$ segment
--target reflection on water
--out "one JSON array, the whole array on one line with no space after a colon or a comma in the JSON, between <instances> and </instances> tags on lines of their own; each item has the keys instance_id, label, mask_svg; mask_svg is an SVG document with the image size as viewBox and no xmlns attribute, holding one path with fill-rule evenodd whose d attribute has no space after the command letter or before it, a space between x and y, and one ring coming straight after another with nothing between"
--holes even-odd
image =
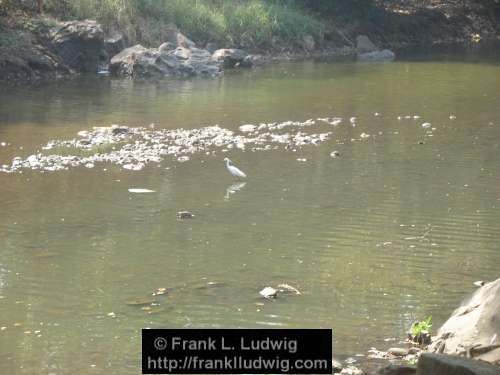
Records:
<instances>
[{"instance_id":1,"label":"reflection on water","mask_svg":"<svg viewBox=\"0 0 500 375\"><path fill-rule=\"evenodd\" d=\"M246 182L237 182L230 185L230 186L226 188L226 193L224 197L225 200L230 200L231 196L231 195L236 193L243 188L246 184Z\"/></svg>"},{"instance_id":2,"label":"reflection on water","mask_svg":"<svg viewBox=\"0 0 500 375\"><path fill-rule=\"evenodd\" d=\"M402 338L413 320L432 314L437 327L478 280L498 278L500 203L499 149L500 65L492 63L398 62L391 64L309 63L287 64L228 74L220 79L149 83L115 80L104 77L59 82L40 87L0 89L0 143L0 164L17 155L26 157L51 138L71 138L80 130L114 123L161 128L193 128L217 124L235 131L241 124L342 116L343 123L330 127L332 138L319 145L295 149L255 152L233 149L213 155L197 154L184 164L168 159L135 172L105 164L53 173L0 174L0 373L19 374L109 373L118 367L123 374L140 374L141 329L145 327L332 327L335 355L365 352L370 346L387 347L386 338ZM282 283L293 285L303 293L299 296L285 296L272 302L260 299L259 289ZM222 161L225 156L242 161L250 177L247 183L233 183ZM128 188L143 187L156 191L152 194L129 194ZM187 209L194 214L193 220L177 220L176 213ZM153 298L151 304L129 302ZM354 128L347 119L358 117ZM435 130L421 127L427 121ZM329 157L337 149L341 157Z\"/></svg>"}]
</instances>

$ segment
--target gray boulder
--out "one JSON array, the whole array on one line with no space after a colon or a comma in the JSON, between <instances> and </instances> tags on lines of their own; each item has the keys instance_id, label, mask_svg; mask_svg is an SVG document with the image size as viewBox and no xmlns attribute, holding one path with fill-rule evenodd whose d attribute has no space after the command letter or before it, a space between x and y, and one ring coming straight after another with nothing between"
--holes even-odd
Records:
<instances>
[{"instance_id":1,"label":"gray boulder","mask_svg":"<svg viewBox=\"0 0 500 375\"><path fill-rule=\"evenodd\" d=\"M356 37L356 49L358 53L364 53L378 51L378 49L372 41L365 35L360 35Z\"/></svg>"},{"instance_id":2,"label":"gray boulder","mask_svg":"<svg viewBox=\"0 0 500 375\"><path fill-rule=\"evenodd\" d=\"M111 73L120 76L125 76L141 78L160 78L166 76L215 76L221 73L221 68L220 64L212 60L209 52L205 50L194 47L189 49L184 47L179 47L172 49L164 44L158 48L146 48L141 45L135 45L124 50L112 58L109 69Z\"/></svg>"},{"instance_id":3,"label":"gray boulder","mask_svg":"<svg viewBox=\"0 0 500 375\"><path fill-rule=\"evenodd\" d=\"M358 53L357 58L359 61L376 62L393 61L395 58L395 54L391 50L385 49L381 51L375 51L363 53Z\"/></svg>"},{"instance_id":4,"label":"gray boulder","mask_svg":"<svg viewBox=\"0 0 500 375\"><path fill-rule=\"evenodd\" d=\"M429 348L430 351L438 353L457 354L465 355L484 360L493 363L500 364L500 279L485 284L472 294L472 296L463 302L461 306L454 311L451 316L438 331L437 337L433 338L433 342Z\"/></svg>"},{"instance_id":5,"label":"gray boulder","mask_svg":"<svg viewBox=\"0 0 500 375\"><path fill-rule=\"evenodd\" d=\"M163 76L167 73L167 69L163 65L160 58L160 53L155 49L148 49L139 44L125 49L111 59L109 67L110 73L121 76L130 77L159 78Z\"/></svg>"},{"instance_id":6,"label":"gray boulder","mask_svg":"<svg viewBox=\"0 0 500 375\"><path fill-rule=\"evenodd\" d=\"M78 72L97 72L100 60L105 56L104 47L104 34L102 28L96 21L90 20L84 20L82 21L71 21L62 23L52 31L50 37L51 48L55 54L63 64Z\"/></svg>"},{"instance_id":7,"label":"gray boulder","mask_svg":"<svg viewBox=\"0 0 500 375\"><path fill-rule=\"evenodd\" d=\"M222 64L223 68L244 67L250 67L253 65L252 60L247 54L244 50L230 48L232 49L219 49L214 52L211 57L213 61Z\"/></svg>"},{"instance_id":8,"label":"gray boulder","mask_svg":"<svg viewBox=\"0 0 500 375\"><path fill-rule=\"evenodd\" d=\"M381 50L365 35L359 35L356 39L356 46L357 58L359 61L376 62L394 61L395 55L393 51L387 49Z\"/></svg>"},{"instance_id":9,"label":"gray boulder","mask_svg":"<svg viewBox=\"0 0 500 375\"><path fill-rule=\"evenodd\" d=\"M500 375L500 367L494 366L488 363L472 359L461 357L429 353L423 353L419 359L417 367L417 375Z\"/></svg>"}]
</instances>

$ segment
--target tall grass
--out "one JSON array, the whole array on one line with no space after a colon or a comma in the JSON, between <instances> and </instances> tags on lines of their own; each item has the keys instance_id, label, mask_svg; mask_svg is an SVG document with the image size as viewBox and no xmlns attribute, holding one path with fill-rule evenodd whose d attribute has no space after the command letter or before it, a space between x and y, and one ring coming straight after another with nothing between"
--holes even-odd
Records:
<instances>
[{"instance_id":1,"label":"tall grass","mask_svg":"<svg viewBox=\"0 0 500 375\"><path fill-rule=\"evenodd\" d=\"M304 34L319 36L323 31L325 25L313 15L294 3L275 0L46 0L45 9L59 18L68 19L74 18L83 19L88 18L97 19L108 30L119 30L125 32L132 43L137 42L152 46L156 46L163 42L168 29L175 25L185 34L201 45L211 41L223 46L228 45L249 48L269 47L273 42L292 43L301 39Z\"/></svg>"}]
</instances>

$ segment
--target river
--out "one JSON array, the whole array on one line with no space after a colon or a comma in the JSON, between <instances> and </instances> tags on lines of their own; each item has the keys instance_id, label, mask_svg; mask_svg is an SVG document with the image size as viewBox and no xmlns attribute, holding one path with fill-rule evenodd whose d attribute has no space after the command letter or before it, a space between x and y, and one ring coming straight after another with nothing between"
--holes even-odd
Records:
<instances>
[{"instance_id":1,"label":"river","mask_svg":"<svg viewBox=\"0 0 500 375\"><path fill-rule=\"evenodd\" d=\"M70 139L79 131L114 124L148 127L153 122L156 129L197 128L216 124L237 131L239 125L337 116L344 120L337 126L317 125L332 131L329 141L292 150L244 151L234 149L212 155L198 154L182 164L171 157L136 172L105 164L48 173L32 170L0 174L0 374L77 374L140 374L141 328L267 328L332 328L334 355L341 357L397 345L413 321L432 315L436 329L473 288L473 281L499 278L500 256L500 63L494 61L418 60L379 64L309 62L281 63L253 70L229 72L221 79L169 80L152 83L89 76L35 86L0 87L0 164L9 164L14 156L29 156L51 139ZM301 295L283 295L275 300L264 300L258 293L263 287L287 283L301 291ZM235 179L226 172L223 160L227 156L249 176L245 185L234 185ZM189 209L195 216L192 220L177 220L176 212ZM156 193L130 194L128 188L147 188ZM329 157L333 149L341 152L338 158ZM348 120L357 117L355 127Z\"/></svg>"}]
</instances>

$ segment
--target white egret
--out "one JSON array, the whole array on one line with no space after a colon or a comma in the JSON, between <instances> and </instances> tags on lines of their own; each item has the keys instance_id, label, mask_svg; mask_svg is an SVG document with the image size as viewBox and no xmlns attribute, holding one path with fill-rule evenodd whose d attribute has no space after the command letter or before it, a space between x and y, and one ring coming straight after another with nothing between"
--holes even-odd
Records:
<instances>
[{"instance_id":1,"label":"white egret","mask_svg":"<svg viewBox=\"0 0 500 375\"><path fill-rule=\"evenodd\" d=\"M225 159L224 157L224 162L226 163L226 167L229 172L230 173L234 176L239 178L243 178L243 179L247 177L245 173L232 164L231 160L226 157Z\"/></svg>"}]
</instances>

